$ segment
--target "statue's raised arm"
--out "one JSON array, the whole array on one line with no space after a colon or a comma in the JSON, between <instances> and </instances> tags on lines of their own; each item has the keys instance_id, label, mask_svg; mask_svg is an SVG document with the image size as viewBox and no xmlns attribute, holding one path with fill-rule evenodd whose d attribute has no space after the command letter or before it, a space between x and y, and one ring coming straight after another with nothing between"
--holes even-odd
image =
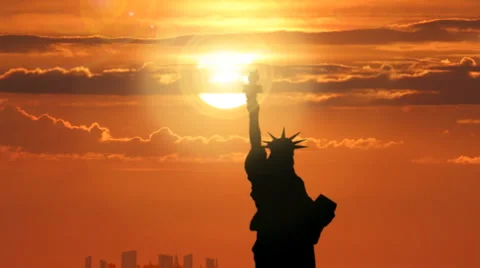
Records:
<instances>
[{"instance_id":1,"label":"statue's raised arm","mask_svg":"<svg viewBox=\"0 0 480 268\"><path fill-rule=\"evenodd\" d=\"M257 149L262 148L261 143L261 134L259 124L259 105L257 99L257 94L261 92L261 87L257 83L259 78L257 70L254 72L250 73L249 78L248 76L249 84L245 87L244 91L246 95L247 101L247 107L249 114L249 134L251 149Z\"/></svg>"},{"instance_id":2,"label":"statue's raised arm","mask_svg":"<svg viewBox=\"0 0 480 268\"><path fill-rule=\"evenodd\" d=\"M249 114L249 136L251 148L249 153L245 162L245 168L248 175L250 180L254 174L260 172L264 165L266 160L266 153L265 149L261 144L261 133L259 123L259 105L257 99L257 94L261 92L261 87L255 83L257 83L259 79L258 71L253 71L255 72L251 72L248 78L249 84L245 86L244 91L246 95L247 101L247 107Z\"/></svg>"}]
</instances>

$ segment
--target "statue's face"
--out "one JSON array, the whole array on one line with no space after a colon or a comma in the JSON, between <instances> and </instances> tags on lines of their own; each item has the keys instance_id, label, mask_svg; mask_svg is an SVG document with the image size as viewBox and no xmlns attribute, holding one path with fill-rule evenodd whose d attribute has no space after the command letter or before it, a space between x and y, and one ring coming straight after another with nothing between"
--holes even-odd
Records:
<instances>
[{"instance_id":1,"label":"statue's face","mask_svg":"<svg viewBox=\"0 0 480 268\"><path fill-rule=\"evenodd\" d=\"M288 167L289 166L293 166L294 164L294 152L292 151L282 151L280 152L272 151L269 156L269 161L274 164Z\"/></svg>"}]
</instances>

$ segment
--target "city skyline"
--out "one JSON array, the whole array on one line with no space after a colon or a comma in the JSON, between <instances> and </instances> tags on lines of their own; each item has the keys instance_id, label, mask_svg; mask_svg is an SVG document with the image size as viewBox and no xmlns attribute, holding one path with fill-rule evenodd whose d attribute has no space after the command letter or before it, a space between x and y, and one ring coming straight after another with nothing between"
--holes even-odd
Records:
<instances>
[{"instance_id":1,"label":"city skyline","mask_svg":"<svg viewBox=\"0 0 480 268\"><path fill-rule=\"evenodd\" d=\"M187 268L191 268L195 267L194 262L193 253L190 253L183 256L183 262L181 265L177 254L173 255L162 254L158 254L158 262L159 263L155 264L151 261L147 264L142 265L137 262L137 250L129 250L121 253L120 267L125 268ZM204 263L199 262L197 266L208 268L218 268L218 262L217 258L206 257ZM115 262L110 262L101 258L99 261L99 268L116 268L117 266ZM85 259L85 268L97 268L92 265L92 256L86 256Z\"/></svg>"}]
</instances>

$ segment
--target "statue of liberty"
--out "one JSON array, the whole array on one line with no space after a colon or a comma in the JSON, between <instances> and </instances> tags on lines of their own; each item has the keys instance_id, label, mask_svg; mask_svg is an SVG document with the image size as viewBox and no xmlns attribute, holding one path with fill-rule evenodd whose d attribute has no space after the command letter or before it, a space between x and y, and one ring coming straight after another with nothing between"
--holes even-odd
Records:
<instances>
[{"instance_id":1,"label":"statue of liberty","mask_svg":"<svg viewBox=\"0 0 480 268\"><path fill-rule=\"evenodd\" d=\"M257 233L256 241L252 249L256 268L293 268L315 268L315 259L314 246L318 241L323 228L329 224L335 216L336 204L321 194L314 202L308 195L303 181L296 173L294 167L294 150L307 147L300 144L303 140L294 140L300 133L287 137L284 128L279 138L269 133L272 141L266 141L266 146L262 145L259 123L259 106L256 97L262 88L256 84L259 78L257 71L249 74L249 84L244 89L247 99L247 107L249 114L249 134L251 147L245 162L245 169L252 186L251 196L255 203L257 210L250 223L250 230ZM266 149L270 150L268 157Z\"/></svg>"}]
</instances>

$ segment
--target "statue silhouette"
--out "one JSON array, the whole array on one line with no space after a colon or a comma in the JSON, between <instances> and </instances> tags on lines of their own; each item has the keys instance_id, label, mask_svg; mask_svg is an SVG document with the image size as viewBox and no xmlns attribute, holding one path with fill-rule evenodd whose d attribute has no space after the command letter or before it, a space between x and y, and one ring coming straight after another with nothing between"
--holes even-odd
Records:
<instances>
[{"instance_id":1,"label":"statue silhouette","mask_svg":"<svg viewBox=\"0 0 480 268\"><path fill-rule=\"evenodd\" d=\"M250 223L250 231L257 231L257 239L252 249L256 268L272 267L279 268L287 267L306 268L315 268L315 261L314 246L318 241L323 228L329 224L335 216L336 204L321 194L314 202L308 195L303 181L294 171L294 150L307 147L298 144L306 140L293 141L300 133L287 138L284 127L280 139L269 133L272 141L266 141L267 145L261 146L261 134L259 124L259 105L256 98L257 94L261 91L261 87L255 84L260 79L256 71L249 74L249 83L244 89L247 99L247 108L249 112L249 132L251 147L245 162L245 169L252 186L251 196L255 203L257 210ZM271 151L267 158L266 149Z\"/></svg>"}]
</instances>

